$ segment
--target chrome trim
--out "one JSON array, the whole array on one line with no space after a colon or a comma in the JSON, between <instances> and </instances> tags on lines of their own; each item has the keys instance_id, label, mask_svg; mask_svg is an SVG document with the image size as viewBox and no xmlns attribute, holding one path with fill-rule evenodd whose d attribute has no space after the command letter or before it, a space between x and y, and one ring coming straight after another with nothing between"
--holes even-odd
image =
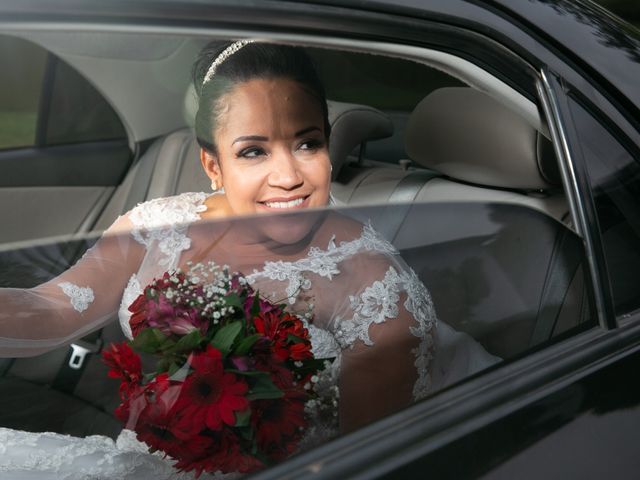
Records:
<instances>
[{"instance_id":1,"label":"chrome trim","mask_svg":"<svg viewBox=\"0 0 640 480\"><path fill-rule=\"evenodd\" d=\"M606 314L605 301L603 297L603 287L599 268L595 258L593 241L589 234L589 225L585 213L585 205L580 190L575 170L573 158L566 134L558 101L551 85L545 67L539 71L540 76L536 84L541 101L544 114L548 121L554 149L559 165L565 191L569 204L572 219L578 234L582 237L594 291L596 309L600 326L605 329L617 328L617 323L614 316L612 323L607 319Z\"/></svg>"}]
</instances>

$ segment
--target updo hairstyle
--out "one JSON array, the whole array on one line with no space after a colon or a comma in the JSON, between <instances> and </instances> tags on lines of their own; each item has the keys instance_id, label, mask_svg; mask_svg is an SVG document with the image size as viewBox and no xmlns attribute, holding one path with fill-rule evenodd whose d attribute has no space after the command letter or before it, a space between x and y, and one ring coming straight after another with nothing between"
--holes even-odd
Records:
<instances>
[{"instance_id":1,"label":"updo hairstyle","mask_svg":"<svg viewBox=\"0 0 640 480\"><path fill-rule=\"evenodd\" d=\"M217 68L212 78L203 86L203 80L210 66L230 44L221 45L217 42L208 44L200 53L193 67L193 78L195 89L199 97L198 108L195 123L196 137L201 147L213 154L217 154L214 138L214 133L221 122L226 109L224 95L232 90L236 85L255 79L268 79L283 78L297 81L314 97L319 101L324 119L324 131L328 141L330 130L327 105L324 89L311 59L303 48L290 46L255 42L246 45L225 59Z\"/></svg>"}]
</instances>

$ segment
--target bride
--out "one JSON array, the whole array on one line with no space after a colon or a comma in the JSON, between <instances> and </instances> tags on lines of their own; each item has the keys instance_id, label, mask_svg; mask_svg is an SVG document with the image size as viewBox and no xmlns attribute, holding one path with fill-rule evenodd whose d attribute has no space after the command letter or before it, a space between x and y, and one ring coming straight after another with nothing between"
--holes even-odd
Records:
<instances>
[{"instance_id":1,"label":"bride","mask_svg":"<svg viewBox=\"0 0 640 480\"><path fill-rule=\"evenodd\" d=\"M117 314L125 335L131 338L128 307L150 281L169 269L210 261L244 273L257 290L275 300L286 299L290 312L314 312L308 325L316 357L336 357L325 379L326 390L339 390L339 403L330 419L318 416L307 434L307 447L341 432L347 432L396 411L442 386L496 361L469 337L439 323L427 289L404 263L393 246L368 226L337 213L321 209L329 203L331 170L327 144L330 131L324 90L306 53L301 48L241 41L223 48L205 47L194 68L194 79L200 97L196 125L203 169L210 179L213 193L189 193L144 202L119 218L77 264L53 280L29 290L0 289L0 355L8 357L35 355L65 344L103 326ZM0 429L0 475L4 478L117 478L156 479L190 477L173 470L170 459L148 452L131 431L124 429L116 441L100 436L78 438L63 435Z\"/></svg>"}]
</instances>

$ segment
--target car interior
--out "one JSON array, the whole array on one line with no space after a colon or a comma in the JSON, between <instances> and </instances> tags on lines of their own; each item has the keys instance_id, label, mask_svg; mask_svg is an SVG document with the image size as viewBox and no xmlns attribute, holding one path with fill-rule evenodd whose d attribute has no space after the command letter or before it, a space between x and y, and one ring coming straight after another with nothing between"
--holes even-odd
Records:
<instances>
[{"instance_id":1,"label":"car interior","mask_svg":"<svg viewBox=\"0 0 640 480\"><path fill-rule=\"evenodd\" d=\"M422 49L412 53L412 60L402 59L399 47L372 52L355 42L351 50L310 48L325 68L334 59L374 57L373 65L384 66L386 60L411 64L448 81L425 86L408 109L379 108L375 97L369 104L348 92L329 99L333 207L372 225L391 241L429 289L439 318L474 337L491 353L508 361L588 324L590 316L581 239L574 229L552 140L535 101L469 61L447 53ZM198 146L192 128L197 103L190 82L191 63L208 38L110 32L71 32L27 30L0 36L0 41L46 56L44 77L50 82L66 68L87 82L121 121L121 130L111 126L108 137L73 145L65 140L36 148L5 148L0 154L8 159L0 186L0 222L8 227L0 232L0 263L5 273L1 285L29 287L54 276L76 260L117 217L145 200L192 191L210 191L209 181L201 172ZM0 425L24 429L45 429L79 435L98 433L116 436L121 427L111 414L118 401L115 382L108 381L97 351L103 344L123 338L116 321L69 347L32 358L0 360L1 389L12 394L4 399ZM24 404L36 394L48 405ZM81 368L70 368L68 363L81 356ZM379 83L378 95L388 95L383 84ZM56 409L60 415L38 414Z\"/></svg>"}]
</instances>

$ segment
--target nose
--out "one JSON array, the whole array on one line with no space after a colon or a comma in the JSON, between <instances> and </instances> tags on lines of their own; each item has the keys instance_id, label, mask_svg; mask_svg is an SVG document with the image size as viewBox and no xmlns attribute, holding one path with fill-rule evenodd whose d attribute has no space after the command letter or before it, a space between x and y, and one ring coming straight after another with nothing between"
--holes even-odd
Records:
<instances>
[{"instance_id":1,"label":"nose","mask_svg":"<svg viewBox=\"0 0 640 480\"><path fill-rule=\"evenodd\" d=\"M293 190L303 184L303 177L300 172L298 162L294 154L287 149L280 149L272 153L271 170L268 177L269 185L287 190Z\"/></svg>"}]
</instances>

